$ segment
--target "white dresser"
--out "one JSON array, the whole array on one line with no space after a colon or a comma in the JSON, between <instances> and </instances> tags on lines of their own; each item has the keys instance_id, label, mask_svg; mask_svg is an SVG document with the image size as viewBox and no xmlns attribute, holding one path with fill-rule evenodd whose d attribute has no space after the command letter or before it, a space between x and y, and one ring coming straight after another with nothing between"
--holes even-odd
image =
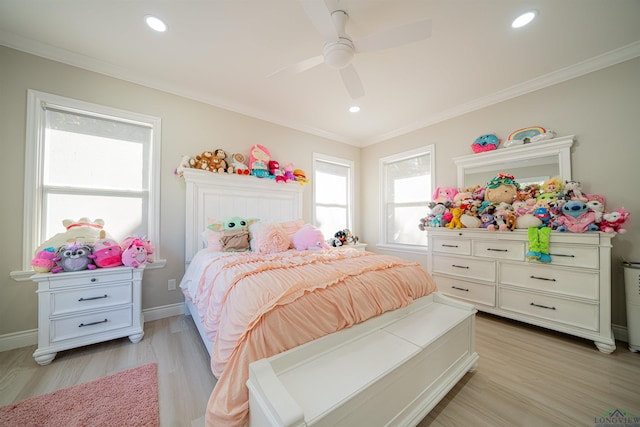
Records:
<instances>
[{"instance_id":1,"label":"white dresser","mask_svg":"<svg viewBox=\"0 0 640 427\"><path fill-rule=\"evenodd\" d=\"M141 284L144 268L116 267L110 268L53 274L36 274L32 278L38 285L38 347L33 356L39 365L48 365L56 356L56 352L126 336L134 343L140 342L144 334L141 306Z\"/></svg>"},{"instance_id":2,"label":"white dresser","mask_svg":"<svg viewBox=\"0 0 640 427\"><path fill-rule=\"evenodd\" d=\"M611 326L611 239L616 235L598 232L577 234L552 231L549 247L552 263L546 264L527 260L525 256L528 250L527 230L516 230L512 232L488 231L484 229L465 229L429 228L427 232L428 242L428 267L442 293L474 304L479 310L540 326L592 340L601 352L609 354L615 350L615 341Z\"/></svg>"}]
</instances>

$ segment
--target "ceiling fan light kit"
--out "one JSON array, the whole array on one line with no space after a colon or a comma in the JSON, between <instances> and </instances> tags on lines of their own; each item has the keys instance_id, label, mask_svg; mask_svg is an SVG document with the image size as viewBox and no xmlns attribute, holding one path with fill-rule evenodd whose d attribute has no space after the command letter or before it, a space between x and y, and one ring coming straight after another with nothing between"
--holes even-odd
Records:
<instances>
[{"instance_id":1,"label":"ceiling fan light kit","mask_svg":"<svg viewBox=\"0 0 640 427\"><path fill-rule=\"evenodd\" d=\"M354 50L353 43L347 39L341 38L339 41L335 42L326 43L323 50L324 62L329 66L335 69L341 69L349 65L354 55Z\"/></svg>"}]
</instances>

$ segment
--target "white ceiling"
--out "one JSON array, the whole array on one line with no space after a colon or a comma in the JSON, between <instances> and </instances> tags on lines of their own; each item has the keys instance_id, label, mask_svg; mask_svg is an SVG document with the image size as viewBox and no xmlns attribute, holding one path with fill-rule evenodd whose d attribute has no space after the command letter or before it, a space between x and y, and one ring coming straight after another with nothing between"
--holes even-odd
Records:
<instances>
[{"instance_id":1,"label":"white ceiling","mask_svg":"<svg viewBox=\"0 0 640 427\"><path fill-rule=\"evenodd\" d=\"M0 0L0 44L187 97L234 111L358 146L365 146L527 92L640 56L640 0L327 0L327 6L348 11L347 32L354 40L386 28L424 19L432 19L432 38L382 52L357 54L353 61L367 94L355 101L362 109L358 115L347 112L353 103L335 70L323 64L300 74L267 76L275 70L321 53L323 39L296 0ZM539 10L538 18L526 28L512 29L509 24L520 12L530 9ZM168 22L168 32L157 34L144 25L143 16L153 14Z\"/></svg>"}]
</instances>

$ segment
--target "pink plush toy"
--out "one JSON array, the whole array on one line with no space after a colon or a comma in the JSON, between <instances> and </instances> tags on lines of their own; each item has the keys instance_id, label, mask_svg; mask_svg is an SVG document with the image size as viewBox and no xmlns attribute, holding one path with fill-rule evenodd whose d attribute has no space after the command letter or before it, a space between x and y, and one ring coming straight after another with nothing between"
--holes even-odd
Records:
<instances>
[{"instance_id":1,"label":"pink plush toy","mask_svg":"<svg viewBox=\"0 0 640 427\"><path fill-rule=\"evenodd\" d=\"M607 232L616 232L621 234L626 233L626 229L622 228L622 225L629 219L630 213L623 208L621 208L616 211L608 213L603 214L602 219L599 225L600 231Z\"/></svg>"},{"instance_id":2,"label":"pink plush toy","mask_svg":"<svg viewBox=\"0 0 640 427\"><path fill-rule=\"evenodd\" d=\"M325 241L324 237L320 229L317 228L310 224L305 224L302 228L295 233L293 239L294 248L299 251L308 250L313 250L326 249L330 247Z\"/></svg>"},{"instance_id":3,"label":"pink plush toy","mask_svg":"<svg viewBox=\"0 0 640 427\"><path fill-rule=\"evenodd\" d=\"M93 253L94 257L94 262L98 267L105 268L114 267L123 265L122 258L122 249L116 240L106 238L97 240L94 244Z\"/></svg>"},{"instance_id":4,"label":"pink plush toy","mask_svg":"<svg viewBox=\"0 0 640 427\"><path fill-rule=\"evenodd\" d=\"M456 188L450 187L437 187L433 195L432 201L436 203L444 203L448 202L452 203L454 202L454 198L458 192Z\"/></svg>"},{"instance_id":5,"label":"pink plush toy","mask_svg":"<svg viewBox=\"0 0 640 427\"><path fill-rule=\"evenodd\" d=\"M53 259L56 258L56 252L55 248L50 246L43 249L37 252L35 256L31 261L31 265L34 271L38 273L46 273L52 270L56 265L56 261Z\"/></svg>"},{"instance_id":6,"label":"pink plush toy","mask_svg":"<svg viewBox=\"0 0 640 427\"><path fill-rule=\"evenodd\" d=\"M122 255L122 264L131 267L138 268L146 263L151 263L152 259L149 255L153 254L153 249L149 241L135 236L130 236L124 240L121 246L123 250Z\"/></svg>"}]
</instances>

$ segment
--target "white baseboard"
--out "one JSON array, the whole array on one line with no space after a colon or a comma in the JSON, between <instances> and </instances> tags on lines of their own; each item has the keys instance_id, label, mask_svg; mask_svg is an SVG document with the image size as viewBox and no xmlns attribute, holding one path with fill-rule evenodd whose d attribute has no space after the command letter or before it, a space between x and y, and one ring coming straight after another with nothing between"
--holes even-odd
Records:
<instances>
[{"instance_id":1,"label":"white baseboard","mask_svg":"<svg viewBox=\"0 0 640 427\"><path fill-rule=\"evenodd\" d=\"M0 352L33 345L37 345L38 339L38 330L35 329L30 330L15 332L3 335L0 336ZM151 308L143 310L144 321L147 322L165 318L184 314L184 303L178 303L169 305Z\"/></svg>"},{"instance_id":2,"label":"white baseboard","mask_svg":"<svg viewBox=\"0 0 640 427\"><path fill-rule=\"evenodd\" d=\"M628 334L627 327L619 325L612 324L612 328L614 335L615 339L621 341L629 343L628 342Z\"/></svg>"}]
</instances>

